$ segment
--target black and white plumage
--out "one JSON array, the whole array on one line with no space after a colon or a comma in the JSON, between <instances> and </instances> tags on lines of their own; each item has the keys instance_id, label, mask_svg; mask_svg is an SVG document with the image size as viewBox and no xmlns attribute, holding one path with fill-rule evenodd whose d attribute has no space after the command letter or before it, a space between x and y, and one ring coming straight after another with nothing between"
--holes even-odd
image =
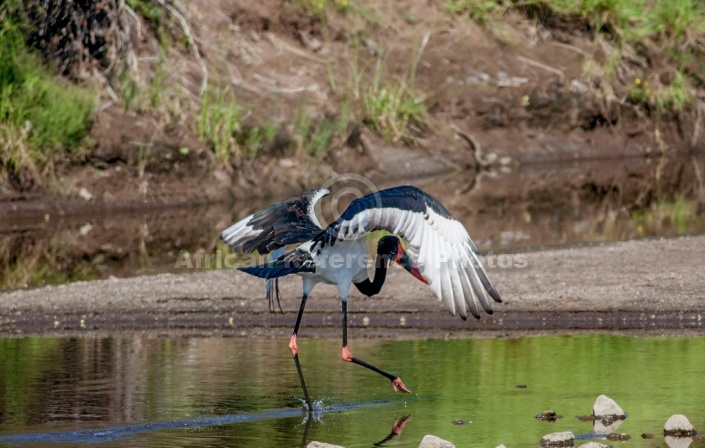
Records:
<instances>
[{"instance_id":1,"label":"black and white plumage","mask_svg":"<svg viewBox=\"0 0 705 448\"><path fill-rule=\"evenodd\" d=\"M488 314L492 314L490 299L501 303L500 296L490 282L480 261L476 247L462 224L453 218L449 211L435 198L414 186L400 186L362 197L352 202L339 218L315 239L324 245L357 238L370 231L386 230L403 238L407 243L407 250L412 258L420 267L421 272L437 298L442 301L450 313L466 319L468 309L475 318L480 318L479 304Z\"/></svg>"},{"instance_id":2,"label":"black and white plumage","mask_svg":"<svg viewBox=\"0 0 705 448\"><path fill-rule=\"evenodd\" d=\"M245 254L250 254L256 250L259 254L263 255L290 244L294 244L310 240L321 232L321 226L315 214L314 207L319 200L331 192L326 189L318 189L299 194L281 202L273 204L241 220L222 232L219 238L234 251Z\"/></svg>"},{"instance_id":3,"label":"black and white plumage","mask_svg":"<svg viewBox=\"0 0 705 448\"><path fill-rule=\"evenodd\" d=\"M490 282L479 260L477 249L464 228L436 198L413 186L399 186L367 195L353 201L338 219L323 229L314 212L315 204L330 192L326 189L312 190L272 205L240 221L222 232L221 239L236 252L250 253L256 250L261 254L277 251L267 264L239 269L268 280L268 296L272 294L271 280L294 273L303 277L303 297L296 324L289 346L295 359L304 391L307 395L297 356L296 337L306 300L314 286L320 282L337 285L343 307L343 359L362 365L391 379L395 390L408 391L399 378L353 357L347 349L347 303L350 287L354 284L363 294L373 295L381 291L389 264L396 262L417 278L430 286L435 296L444 303L450 313L466 319L468 313L480 318L480 308L491 314L490 301L501 302L500 296ZM367 247L364 236L370 231L385 230L393 235L381 239L377 247L375 279L369 280L366 267ZM282 247L298 243L297 249L282 254ZM406 249L399 241L399 237L406 241ZM337 258L343 263L332 263Z\"/></svg>"}]
</instances>

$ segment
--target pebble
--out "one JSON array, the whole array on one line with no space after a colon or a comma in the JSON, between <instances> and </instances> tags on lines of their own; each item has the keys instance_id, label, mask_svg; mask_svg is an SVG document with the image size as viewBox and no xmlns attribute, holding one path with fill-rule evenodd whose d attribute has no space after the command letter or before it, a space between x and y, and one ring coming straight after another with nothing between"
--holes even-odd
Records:
<instances>
[{"instance_id":1,"label":"pebble","mask_svg":"<svg viewBox=\"0 0 705 448\"><path fill-rule=\"evenodd\" d=\"M307 446L307 448L345 448L339 445L335 445L322 442L315 441L311 441Z\"/></svg>"},{"instance_id":2,"label":"pebble","mask_svg":"<svg viewBox=\"0 0 705 448\"><path fill-rule=\"evenodd\" d=\"M575 435L571 432L568 431L564 432L557 432L548 434L543 436L539 443L542 447L560 447L573 446Z\"/></svg>"},{"instance_id":3,"label":"pebble","mask_svg":"<svg viewBox=\"0 0 705 448\"><path fill-rule=\"evenodd\" d=\"M78 196L86 201L90 201L93 197L93 196L86 188L82 187L83 188L80 188L78 192Z\"/></svg>"},{"instance_id":4,"label":"pebble","mask_svg":"<svg viewBox=\"0 0 705 448\"><path fill-rule=\"evenodd\" d=\"M553 423L554 422L558 419L562 418L562 416L557 414L556 413L555 411L551 410L546 410L534 416L536 419Z\"/></svg>"},{"instance_id":5,"label":"pebble","mask_svg":"<svg viewBox=\"0 0 705 448\"><path fill-rule=\"evenodd\" d=\"M632 438L628 434L622 433L611 433L606 436L607 440L616 441L626 441Z\"/></svg>"},{"instance_id":6,"label":"pebble","mask_svg":"<svg viewBox=\"0 0 705 448\"><path fill-rule=\"evenodd\" d=\"M450 442L433 435L426 435L422 440L418 448L455 448L455 445Z\"/></svg>"}]
</instances>

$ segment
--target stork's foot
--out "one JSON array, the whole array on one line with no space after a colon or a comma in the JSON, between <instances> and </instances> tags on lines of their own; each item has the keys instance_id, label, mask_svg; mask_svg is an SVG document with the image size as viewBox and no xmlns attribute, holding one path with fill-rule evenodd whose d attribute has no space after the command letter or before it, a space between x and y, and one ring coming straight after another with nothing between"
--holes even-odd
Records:
<instances>
[{"instance_id":1,"label":"stork's foot","mask_svg":"<svg viewBox=\"0 0 705 448\"><path fill-rule=\"evenodd\" d=\"M392 386L395 392L396 392L400 391L406 393L411 394L411 391L407 388L399 377L398 377L393 380L392 381Z\"/></svg>"},{"instance_id":2,"label":"stork's foot","mask_svg":"<svg viewBox=\"0 0 705 448\"><path fill-rule=\"evenodd\" d=\"M397 435L401 435L402 432L406 424L411 417L411 415L409 415L397 419L396 418L392 428L392 434Z\"/></svg>"}]
</instances>

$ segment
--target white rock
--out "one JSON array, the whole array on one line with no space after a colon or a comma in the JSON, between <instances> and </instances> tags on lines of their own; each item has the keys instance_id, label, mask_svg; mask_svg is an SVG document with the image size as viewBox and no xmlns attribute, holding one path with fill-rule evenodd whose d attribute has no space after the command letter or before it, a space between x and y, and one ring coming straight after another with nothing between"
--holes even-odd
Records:
<instances>
[{"instance_id":1,"label":"white rock","mask_svg":"<svg viewBox=\"0 0 705 448\"><path fill-rule=\"evenodd\" d=\"M597 398L593 406L593 415L599 417L620 416L624 416L626 415L624 411L615 401L608 397L604 395L597 396Z\"/></svg>"},{"instance_id":2,"label":"white rock","mask_svg":"<svg viewBox=\"0 0 705 448\"><path fill-rule=\"evenodd\" d=\"M495 448L505 448L507 447L503 444L500 445Z\"/></svg>"},{"instance_id":3,"label":"white rock","mask_svg":"<svg viewBox=\"0 0 705 448\"><path fill-rule=\"evenodd\" d=\"M571 79L571 86L574 91L576 91L580 93L584 93L588 91L588 86L585 84L575 79Z\"/></svg>"},{"instance_id":4,"label":"white rock","mask_svg":"<svg viewBox=\"0 0 705 448\"><path fill-rule=\"evenodd\" d=\"M344 448L344 447L337 445L330 444L316 441L311 441L307 446L307 448Z\"/></svg>"},{"instance_id":5,"label":"white rock","mask_svg":"<svg viewBox=\"0 0 705 448\"><path fill-rule=\"evenodd\" d=\"M588 442L588 443L580 445L579 447L582 448L610 448L610 446L608 445L596 442Z\"/></svg>"},{"instance_id":6,"label":"white rock","mask_svg":"<svg viewBox=\"0 0 705 448\"><path fill-rule=\"evenodd\" d=\"M92 224L88 223L87 223L80 227L79 232L80 235L83 236L87 235L92 229L93 228Z\"/></svg>"},{"instance_id":7,"label":"white rock","mask_svg":"<svg viewBox=\"0 0 705 448\"><path fill-rule=\"evenodd\" d=\"M664 429L665 433L676 435L673 433L683 433L683 435L692 434L694 435L695 429L688 419L684 415L676 414L670 417L665 424Z\"/></svg>"},{"instance_id":8,"label":"white rock","mask_svg":"<svg viewBox=\"0 0 705 448\"><path fill-rule=\"evenodd\" d=\"M418 448L455 448L455 445L448 441L442 439L436 436L430 435L426 435L422 440Z\"/></svg>"},{"instance_id":9,"label":"white rock","mask_svg":"<svg viewBox=\"0 0 705 448\"><path fill-rule=\"evenodd\" d=\"M86 201L90 201L91 200L93 196L92 195L86 188L82 187L83 188L80 188L78 192L78 196Z\"/></svg>"},{"instance_id":10,"label":"white rock","mask_svg":"<svg viewBox=\"0 0 705 448\"><path fill-rule=\"evenodd\" d=\"M539 443L541 445L545 447L550 446L572 446L575 437L572 432L567 431L565 432L557 432L548 434L543 437Z\"/></svg>"}]
</instances>

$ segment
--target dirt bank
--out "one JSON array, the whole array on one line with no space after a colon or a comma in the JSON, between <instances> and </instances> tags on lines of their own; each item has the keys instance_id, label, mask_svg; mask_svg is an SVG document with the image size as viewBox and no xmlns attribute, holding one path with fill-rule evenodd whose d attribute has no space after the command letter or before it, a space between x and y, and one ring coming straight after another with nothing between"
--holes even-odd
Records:
<instances>
[{"instance_id":1,"label":"dirt bank","mask_svg":"<svg viewBox=\"0 0 705 448\"><path fill-rule=\"evenodd\" d=\"M703 334L705 313L705 250L705 236L658 240L648 240L514 254L491 258L495 266L489 273L505 302L495 305L495 315L465 322L446 313L425 286L408 280L408 274L394 268L381 295L369 299L353 293L350 306L353 337L415 338L420 337L468 337L601 331L635 334ZM221 335L238 337L261 336L283 336L290 333L299 303L300 279L285 280L282 290L284 314L270 314L267 310L263 282L238 271L213 271L82 282L0 294L0 333L4 335L72 335L138 331L159 334ZM340 307L335 288L319 285L308 303L301 336L339 337Z\"/></svg>"},{"instance_id":2,"label":"dirt bank","mask_svg":"<svg viewBox=\"0 0 705 448\"><path fill-rule=\"evenodd\" d=\"M175 206L256 197L281 197L289 191L317 187L336 173L353 172L367 176L376 183L465 169L468 183L473 184L476 168L506 170L527 163L624 157L649 157L655 154L705 150L701 132L703 116L693 107L680 112L657 114L645 104L625 101L638 75L668 77L675 63L652 55L653 47L625 66L613 94L605 96L607 77L586 71L587 64L602 64L614 51L610 43L574 17L564 21L550 15L538 22L515 11L502 16L491 30L449 12L445 1L359 2L346 12L329 11L325 17L281 4L280 0L252 1L200 0L189 3L186 13L192 36L184 37L181 23L172 23L167 13L160 19L173 26L164 30L143 17L128 19L140 36L134 37L136 93L116 82L111 96L102 91L91 133L93 143L81 161L56 159L57 181L43 189L11 185L0 190L0 206L52 212L61 201L63 209ZM409 131L414 138L384 140L371 123L377 118L363 104L361 97L392 89L401 81L423 107L425 123ZM238 112L237 132L225 137L234 141L233 157L221 157L200 130L199 114L203 114L199 92L207 70L210 96L226 95ZM250 149L243 135L271 125L278 130L277 137ZM323 148L312 147L328 121L341 125ZM702 84L693 72L693 87L702 97ZM194 59L191 44L200 48L200 59ZM306 116L310 126L299 126L300 116ZM382 88L369 90L376 78Z\"/></svg>"}]
</instances>

